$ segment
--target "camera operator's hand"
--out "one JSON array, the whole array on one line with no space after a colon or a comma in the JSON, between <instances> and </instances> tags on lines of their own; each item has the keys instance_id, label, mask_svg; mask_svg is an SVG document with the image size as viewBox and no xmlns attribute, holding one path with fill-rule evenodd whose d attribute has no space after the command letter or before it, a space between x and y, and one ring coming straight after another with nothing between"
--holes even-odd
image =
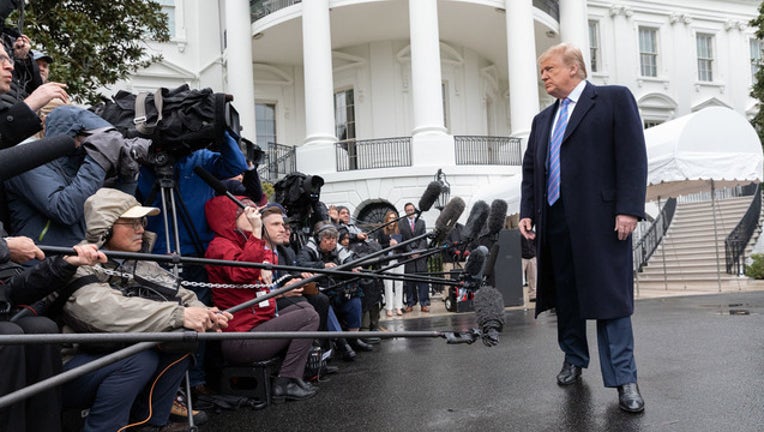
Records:
<instances>
[{"instance_id":1,"label":"camera operator's hand","mask_svg":"<svg viewBox=\"0 0 764 432\"><path fill-rule=\"evenodd\" d=\"M77 253L77 255L68 255L63 258L66 262L74 266L93 265L97 263L106 263L108 259L104 253L98 250L97 246L93 244L87 244L85 245L76 245L72 247Z\"/></svg>"},{"instance_id":2,"label":"camera operator's hand","mask_svg":"<svg viewBox=\"0 0 764 432\"><path fill-rule=\"evenodd\" d=\"M21 264L32 259L36 259L41 260L45 258L44 254L36 245L33 240L28 237L18 236L20 237L6 237L5 239L10 255L11 261Z\"/></svg>"},{"instance_id":3,"label":"camera operator's hand","mask_svg":"<svg viewBox=\"0 0 764 432\"><path fill-rule=\"evenodd\" d=\"M13 45L13 54L16 59L24 59L28 57L31 49L31 39L25 35L20 35L15 41Z\"/></svg>"},{"instance_id":4,"label":"camera operator's hand","mask_svg":"<svg viewBox=\"0 0 764 432\"><path fill-rule=\"evenodd\" d=\"M136 180L138 176L140 168L140 162L145 161L148 153L148 149L151 144L150 140L139 138L125 139L120 151L118 166L119 178L127 180Z\"/></svg>"},{"instance_id":5,"label":"camera operator's hand","mask_svg":"<svg viewBox=\"0 0 764 432\"><path fill-rule=\"evenodd\" d=\"M104 169L108 177L116 171L118 167L124 139L122 135L117 131L112 128L107 130L100 130L85 138L82 145L90 157Z\"/></svg>"},{"instance_id":6,"label":"camera operator's hand","mask_svg":"<svg viewBox=\"0 0 764 432\"><path fill-rule=\"evenodd\" d=\"M192 330L199 332L204 332L208 329L212 329L218 322L218 318L213 319L211 316L213 314L205 307L184 307L183 327Z\"/></svg>"},{"instance_id":7,"label":"camera operator's hand","mask_svg":"<svg viewBox=\"0 0 764 432\"><path fill-rule=\"evenodd\" d=\"M31 110L37 112L51 101L57 98L61 100L67 105L69 102L69 96L66 91L67 85L65 84L53 82L49 82L39 86L28 96L24 100Z\"/></svg>"},{"instance_id":8,"label":"camera operator's hand","mask_svg":"<svg viewBox=\"0 0 764 432\"><path fill-rule=\"evenodd\" d=\"M228 327L228 323L233 317L231 313L223 311L221 311L216 307L212 307L207 309L208 315L212 323L212 325L210 329L216 332L222 332L222 330Z\"/></svg>"}]
</instances>

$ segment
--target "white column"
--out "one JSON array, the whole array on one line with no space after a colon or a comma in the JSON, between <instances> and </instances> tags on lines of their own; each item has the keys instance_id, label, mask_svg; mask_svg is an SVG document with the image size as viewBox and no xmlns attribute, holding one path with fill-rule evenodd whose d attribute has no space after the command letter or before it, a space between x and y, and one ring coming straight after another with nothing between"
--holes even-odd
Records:
<instances>
[{"instance_id":1,"label":"white column","mask_svg":"<svg viewBox=\"0 0 764 432\"><path fill-rule=\"evenodd\" d=\"M529 134L533 118L539 110L539 94L535 38L532 0L505 0L507 35L509 95L509 102L511 129L511 135L517 137L525 137Z\"/></svg>"},{"instance_id":2,"label":"white column","mask_svg":"<svg viewBox=\"0 0 764 432\"><path fill-rule=\"evenodd\" d=\"M411 51L411 76L414 128L412 132L412 161L415 166L454 164L453 138L448 135L444 125L440 50L437 0L409 0L410 43Z\"/></svg>"},{"instance_id":3,"label":"white column","mask_svg":"<svg viewBox=\"0 0 764 432\"><path fill-rule=\"evenodd\" d=\"M297 169L301 171L310 170L316 173L316 167L321 167L320 172L336 172L336 164L334 144L337 140L334 130L334 106L333 97L334 89L333 80L329 0L311 0L302 2L303 59L304 67L305 101L305 118L306 134L304 145L298 149L297 162Z\"/></svg>"},{"instance_id":4,"label":"white column","mask_svg":"<svg viewBox=\"0 0 764 432\"><path fill-rule=\"evenodd\" d=\"M580 48L584 56L584 60L588 71L590 63L588 29L588 17L586 0L565 0L559 2L560 16L560 34L562 42L568 42L573 44Z\"/></svg>"},{"instance_id":5,"label":"white column","mask_svg":"<svg viewBox=\"0 0 764 432\"><path fill-rule=\"evenodd\" d=\"M253 141L256 140L255 105L251 26L248 0L230 0L225 3L225 15L227 35L227 72L228 92L234 96L233 104L239 113L242 128L241 135Z\"/></svg>"}]
</instances>

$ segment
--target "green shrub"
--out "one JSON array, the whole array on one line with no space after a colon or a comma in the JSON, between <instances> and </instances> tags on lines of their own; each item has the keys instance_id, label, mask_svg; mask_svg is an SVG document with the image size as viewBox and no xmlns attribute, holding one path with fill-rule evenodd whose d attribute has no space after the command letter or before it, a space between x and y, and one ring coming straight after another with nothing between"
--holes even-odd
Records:
<instances>
[{"instance_id":1,"label":"green shrub","mask_svg":"<svg viewBox=\"0 0 764 432\"><path fill-rule=\"evenodd\" d=\"M745 274L749 277L756 279L764 279L764 254L752 254L750 258L752 260L751 264L746 266Z\"/></svg>"}]
</instances>

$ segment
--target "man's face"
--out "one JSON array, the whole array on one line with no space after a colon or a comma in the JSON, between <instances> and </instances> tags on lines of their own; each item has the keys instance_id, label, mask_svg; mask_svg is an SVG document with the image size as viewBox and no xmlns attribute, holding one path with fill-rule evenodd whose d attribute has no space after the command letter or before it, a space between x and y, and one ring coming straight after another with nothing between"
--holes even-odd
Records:
<instances>
[{"instance_id":1,"label":"man's face","mask_svg":"<svg viewBox=\"0 0 764 432\"><path fill-rule=\"evenodd\" d=\"M9 57L4 48L0 44L0 93L5 93L9 92L11 88L12 74L14 69L14 65L13 60Z\"/></svg>"},{"instance_id":2,"label":"man's face","mask_svg":"<svg viewBox=\"0 0 764 432\"><path fill-rule=\"evenodd\" d=\"M263 218L263 223L270 242L274 245L287 245L289 242L289 237L284 222L283 216L279 213L272 213L274 214L269 214Z\"/></svg>"},{"instance_id":3,"label":"man's face","mask_svg":"<svg viewBox=\"0 0 764 432\"><path fill-rule=\"evenodd\" d=\"M350 220L350 214L348 209L343 209L339 211L339 218L343 223L348 224L349 224Z\"/></svg>"},{"instance_id":4,"label":"man's face","mask_svg":"<svg viewBox=\"0 0 764 432\"><path fill-rule=\"evenodd\" d=\"M404 210L409 218L413 217L416 213L416 210L414 206L412 205L408 205L406 206L405 206Z\"/></svg>"},{"instance_id":5,"label":"man's face","mask_svg":"<svg viewBox=\"0 0 764 432\"><path fill-rule=\"evenodd\" d=\"M42 59L38 59L37 62L39 69L40 75L43 83L47 83L48 82L49 72L49 64L46 60Z\"/></svg>"},{"instance_id":6,"label":"man's face","mask_svg":"<svg viewBox=\"0 0 764 432\"><path fill-rule=\"evenodd\" d=\"M563 61L561 54L553 54L543 60L539 64L541 79L544 84L546 92L552 96L559 99L567 97L570 92L574 89L581 79L577 77L578 71L578 67L575 63L572 65L566 65Z\"/></svg>"},{"instance_id":7,"label":"man's face","mask_svg":"<svg viewBox=\"0 0 764 432\"><path fill-rule=\"evenodd\" d=\"M135 252L139 252L142 246L144 229L146 222L146 218L119 218L114 224L112 228L112 236L106 244L107 248L114 251Z\"/></svg>"}]
</instances>

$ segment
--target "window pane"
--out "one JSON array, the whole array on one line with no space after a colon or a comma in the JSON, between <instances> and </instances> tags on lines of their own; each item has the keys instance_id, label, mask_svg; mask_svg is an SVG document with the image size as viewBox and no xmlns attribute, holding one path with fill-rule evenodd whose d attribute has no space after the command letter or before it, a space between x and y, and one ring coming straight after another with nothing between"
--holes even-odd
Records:
<instances>
[{"instance_id":1,"label":"window pane","mask_svg":"<svg viewBox=\"0 0 764 432\"><path fill-rule=\"evenodd\" d=\"M275 111L275 104L268 104L256 103L256 119L257 139L257 143L262 149L266 149L269 143L277 143L276 134Z\"/></svg>"},{"instance_id":2,"label":"window pane","mask_svg":"<svg viewBox=\"0 0 764 432\"><path fill-rule=\"evenodd\" d=\"M335 132L338 140L356 139L355 128L354 99L354 91L351 89L335 93Z\"/></svg>"},{"instance_id":3,"label":"window pane","mask_svg":"<svg viewBox=\"0 0 764 432\"><path fill-rule=\"evenodd\" d=\"M640 66L640 72L642 76L657 77L657 30L652 28L640 27L639 30Z\"/></svg>"},{"instance_id":4,"label":"window pane","mask_svg":"<svg viewBox=\"0 0 764 432\"><path fill-rule=\"evenodd\" d=\"M751 68L752 82L756 83L756 78L755 76L760 66L759 67L762 57L762 44L760 40L755 39L750 41L750 48Z\"/></svg>"},{"instance_id":5,"label":"window pane","mask_svg":"<svg viewBox=\"0 0 764 432\"><path fill-rule=\"evenodd\" d=\"M590 61L591 71L595 72L599 71L600 55L600 48L599 23L596 21L589 21L589 34L590 56Z\"/></svg>"},{"instance_id":6,"label":"window pane","mask_svg":"<svg viewBox=\"0 0 764 432\"><path fill-rule=\"evenodd\" d=\"M696 37L698 69L698 80L708 82L713 81L713 35L703 34L698 34Z\"/></svg>"}]
</instances>

